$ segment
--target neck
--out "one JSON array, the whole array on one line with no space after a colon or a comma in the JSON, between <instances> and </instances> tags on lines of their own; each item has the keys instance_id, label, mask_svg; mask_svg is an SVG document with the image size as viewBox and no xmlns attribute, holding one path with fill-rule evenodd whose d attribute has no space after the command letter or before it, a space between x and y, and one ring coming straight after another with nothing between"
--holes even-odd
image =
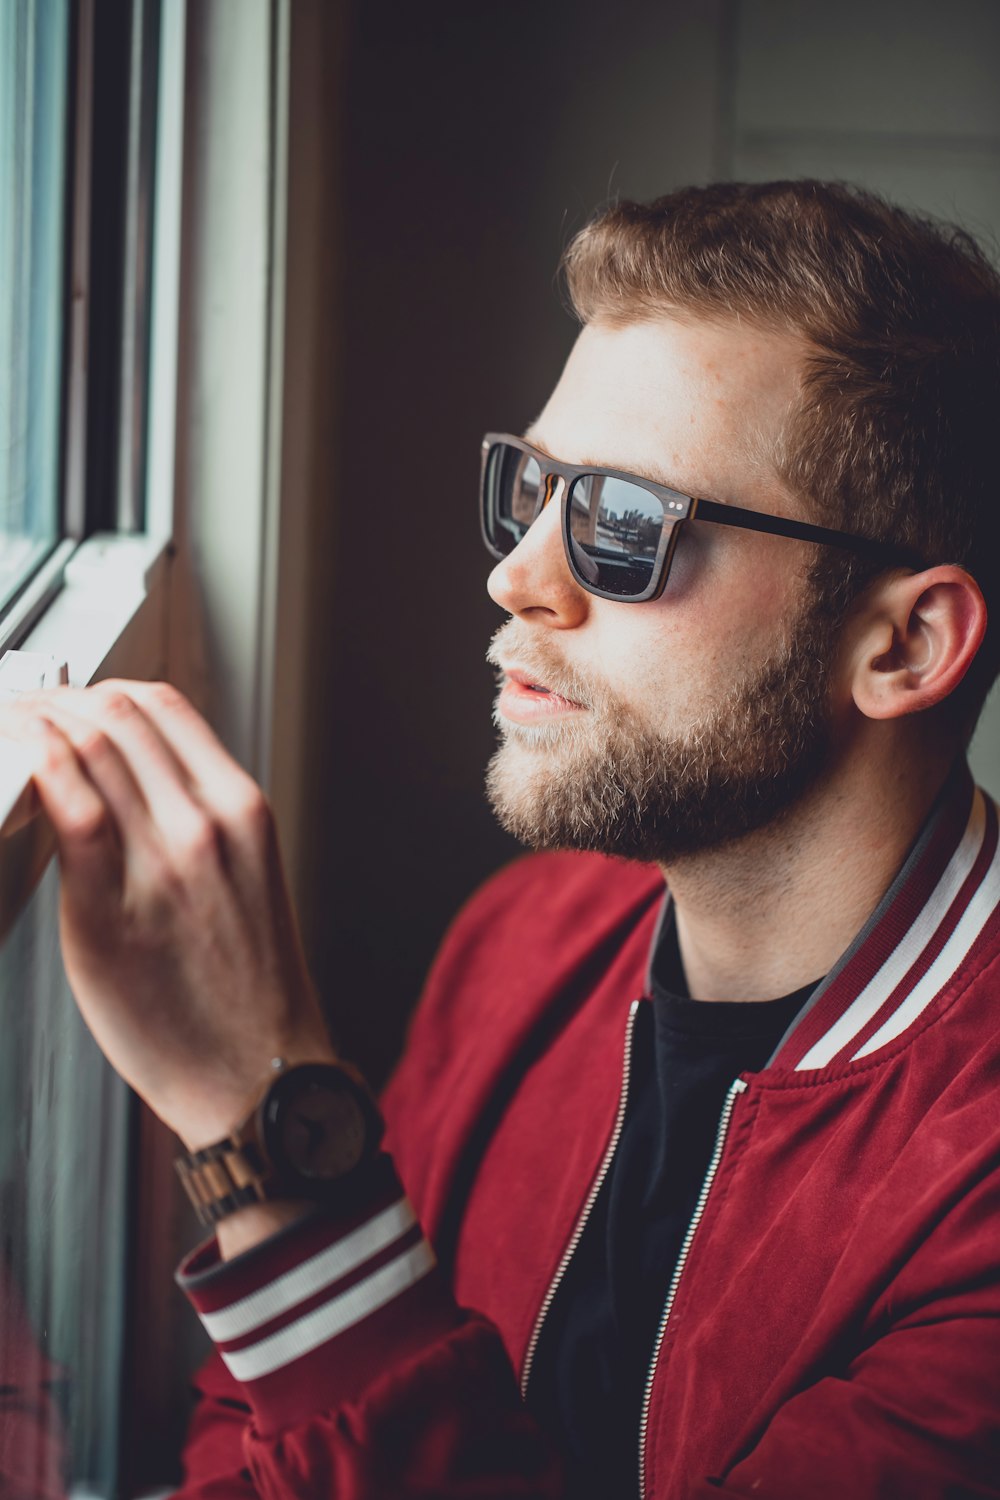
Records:
<instances>
[{"instance_id":1,"label":"neck","mask_svg":"<svg viewBox=\"0 0 1000 1500\"><path fill-rule=\"evenodd\" d=\"M912 846L950 770L951 758L906 756L897 743L894 753L876 756L864 751L833 768L798 804L777 822L729 845L663 867L674 902L680 953L690 993L701 999L747 1001L764 1000L787 994L824 976L856 936L892 882Z\"/></svg>"}]
</instances>

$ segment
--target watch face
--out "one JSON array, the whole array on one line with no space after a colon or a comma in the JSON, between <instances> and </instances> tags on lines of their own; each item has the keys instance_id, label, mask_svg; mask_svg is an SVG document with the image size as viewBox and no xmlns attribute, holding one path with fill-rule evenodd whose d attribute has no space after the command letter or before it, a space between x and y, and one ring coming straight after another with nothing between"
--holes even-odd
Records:
<instances>
[{"instance_id":1,"label":"watch face","mask_svg":"<svg viewBox=\"0 0 1000 1500\"><path fill-rule=\"evenodd\" d=\"M348 1174L364 1156L368 1133L366 1117L354 1086L335 1068L318 1065L293 1069L269 1092L264 1118L268 1154L280 1171L289 1172L320 1185Z\"/></svg>"}]
</instances>

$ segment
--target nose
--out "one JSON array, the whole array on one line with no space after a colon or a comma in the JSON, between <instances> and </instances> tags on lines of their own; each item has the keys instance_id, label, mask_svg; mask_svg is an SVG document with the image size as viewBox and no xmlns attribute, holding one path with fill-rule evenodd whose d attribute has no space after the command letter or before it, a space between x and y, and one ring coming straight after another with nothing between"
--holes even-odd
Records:
<instances>
[{"instance_id":1,"label":"nose","mask_svg":"<svg viewBox=\"0 0 1000 1500\"><path fill-rule=\"evenodd\" d=\"M561 490L564 482L560 478L550 499L517 546L495 566L486 584L491 598L510 614L560 629L574 628L586 620L592 597L576 583L567 565L561 531Z\"/></svg>"}]
</instances>

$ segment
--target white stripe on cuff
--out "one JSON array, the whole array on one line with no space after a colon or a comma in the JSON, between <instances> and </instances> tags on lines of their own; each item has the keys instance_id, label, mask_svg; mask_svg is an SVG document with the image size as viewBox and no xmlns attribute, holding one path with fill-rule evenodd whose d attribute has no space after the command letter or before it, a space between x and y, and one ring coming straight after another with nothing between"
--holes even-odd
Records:
<instances>
[{"instance_id":1,"label":"white stripe on cuff","mask_svg":"<svg viewBox=\"0 0 1000 1500\"><path fill-rule=\"evenodd\" d=\"M398 1296L428 1273L436 1263L433 1251L424 1239L393 1260L387 1263L369 1277L257 1344L229 1353L222 1351L222 1357L233 1376L241 1382L254 1380L296 1360L361 1321Z\"/></svg>"},{"instance_id":2,"label":"white stripe on cuff","mask_svg":"<svg viewBox=\"0 0 1000 1500\"><path fill-rule=\"evenodd\" d=\"M202 1322L214 1342L225 1342L249 1333L343 1278L401 1237L417 1221L408 1200L401 1198L337 1242L253 1293L215 1312L201 1314Z\"/></svg>"}]
</instances>

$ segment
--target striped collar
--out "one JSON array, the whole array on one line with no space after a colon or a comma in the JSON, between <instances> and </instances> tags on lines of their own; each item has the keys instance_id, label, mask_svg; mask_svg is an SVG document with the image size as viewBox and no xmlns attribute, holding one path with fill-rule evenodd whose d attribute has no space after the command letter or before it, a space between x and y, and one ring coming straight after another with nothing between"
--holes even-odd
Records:
<instances>
[{"instance_id":1,"label":"striped collar","mask_svg":"<svg viewBox=\"0 0 1000 1500\"><path fill-rule=\"evenodd\" d=\"M866 1060L898 1040L923 1015L990 934L1000 903L1000 859L997 805L975 785L963 764L948 782L907 860L868 922L811 997L781 1041L767 1066L798 1071L835 1069Z\"/></svg>"}]
</instances>

